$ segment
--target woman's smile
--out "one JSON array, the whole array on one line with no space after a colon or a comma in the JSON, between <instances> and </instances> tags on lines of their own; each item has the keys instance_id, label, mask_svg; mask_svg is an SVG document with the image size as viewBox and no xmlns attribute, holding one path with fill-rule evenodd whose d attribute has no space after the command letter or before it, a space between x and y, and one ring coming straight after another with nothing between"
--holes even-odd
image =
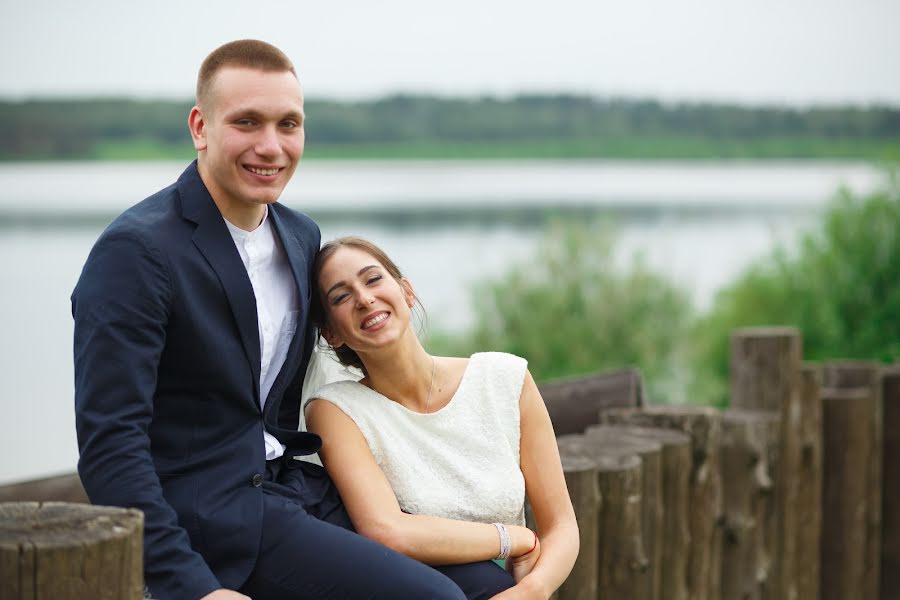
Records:
<instances>
[{"instance_id":1,"label":"woman's smile","mask_svg":"<svg viewBox=\"0 0 900 600\"><path fill-rule=\"evenodd\" d=\"M382 328L387 320L390 316L390 313L385 311L380 311L365 318L361 325L361 329L369 331L375 331Z\"/></svg>"}]
</instances>

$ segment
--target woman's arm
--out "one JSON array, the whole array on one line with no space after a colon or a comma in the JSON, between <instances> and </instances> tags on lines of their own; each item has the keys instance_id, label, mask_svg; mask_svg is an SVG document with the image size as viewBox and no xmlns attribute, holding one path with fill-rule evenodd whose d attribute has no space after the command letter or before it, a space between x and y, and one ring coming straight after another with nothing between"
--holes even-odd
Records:
<instances>
[{"instance_id":1,"label":"woman's arm","mask_svg":"<svg viewBox=\"0 0 900 600\"><path fill-rule=\"evenodd\" d=\"M532 570L520 580L516 586L498 595L497 599L530 597L546 599L562 584L572 569L579 550L579 535L575 515L567 489L555 437L547 410L533 379L528 372L520 399L520 459L526 485L526 492L534 514L540 539L540 553Z\"/></svg>"},{"instance_id":2,"label":"woman's arm","mask_svg":"<svg viewBox=\"0 0 900 600\"><path fill-rule=\"evenodd\" d=\"M461 521L444 518L403 513L389 483L374 458L362 434L354 421L335 405L326 400L316 399L308 404L306 411L307 429L320 435L323 441L319 455L330 476L336 485L353 524L359 533L384 545L427 564L436 565L460 564L492 559L498 556L500 545L498 530L491 524ZM511 557L522 556L534 546L533 532L524 527L507 525L511 544Z\"/></svg>"}]
</instances>

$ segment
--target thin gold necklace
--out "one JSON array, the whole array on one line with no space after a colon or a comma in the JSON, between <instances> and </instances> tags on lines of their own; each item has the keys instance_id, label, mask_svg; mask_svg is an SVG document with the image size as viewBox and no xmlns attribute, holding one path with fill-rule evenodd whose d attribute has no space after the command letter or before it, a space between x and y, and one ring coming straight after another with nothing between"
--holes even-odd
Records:
<instances>
[{"instance_id":1,"label":"thin gold necklace","mask_svg":"<svg viewBox=\"0 0 900 600\"><path fill-rule=\"evenodd\" d=\"M432 369L431 382L425 407L424 414L428 414L433 388L435 376L435 360L433 356L431 356L432 364Z\"/></svg>"}]
</instances>

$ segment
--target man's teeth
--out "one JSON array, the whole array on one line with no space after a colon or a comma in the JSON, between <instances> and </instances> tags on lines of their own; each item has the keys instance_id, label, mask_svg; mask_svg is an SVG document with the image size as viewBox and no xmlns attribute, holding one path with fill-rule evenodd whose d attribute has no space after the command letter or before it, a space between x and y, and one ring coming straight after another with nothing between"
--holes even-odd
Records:
<instances>
[{"instance_id":1,"label":"man's teeth","mask_svg":"<svg viewBox=\"0 0 900 600\"><path fill-rule=\"evenodd\" d=\"M247 167L250 171L256 174L261 175L274 175L280 170L276 168L268 169L263 169L251 167Z\"/></svg>"},{"instance_id":2,"label":"man's teeth","mask_svg":"<svg viewBox=\"0 0 900 600\"><path fill-rule=\"evenodd\" d=\"M383 321L388 317L387 313L382 313L364 322L363 325L364 328L368 328L374 325Z\"/></svg>"}]
</instances>

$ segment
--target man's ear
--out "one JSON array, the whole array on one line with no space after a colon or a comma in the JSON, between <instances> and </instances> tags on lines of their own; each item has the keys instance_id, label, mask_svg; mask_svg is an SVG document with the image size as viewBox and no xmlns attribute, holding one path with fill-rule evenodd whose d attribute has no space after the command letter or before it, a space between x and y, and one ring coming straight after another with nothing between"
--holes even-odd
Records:
<instances>
[{"instance_id":1,"label":"man's ear","mask_svg":"<svg viewBox=\"0 0 900 600\"><path fill-rule=\"evenodd\" d=\"M200 108L195 105L190 111L188 123L195 149L199 152L205 150L207 147L205 120Z\"/></svg>"},{"instance_id":2,"label":"man's ear","mask_svg":"<svg viewBox=\"0 0 900 600\"><path fill-rule=\"evenodd\" d=\"M409 308L413 308L417 297L414 289L412 285L406 277L402 277L400 281L400 285L403 290L406 301Z\"/></svg>"}]
</instances>

